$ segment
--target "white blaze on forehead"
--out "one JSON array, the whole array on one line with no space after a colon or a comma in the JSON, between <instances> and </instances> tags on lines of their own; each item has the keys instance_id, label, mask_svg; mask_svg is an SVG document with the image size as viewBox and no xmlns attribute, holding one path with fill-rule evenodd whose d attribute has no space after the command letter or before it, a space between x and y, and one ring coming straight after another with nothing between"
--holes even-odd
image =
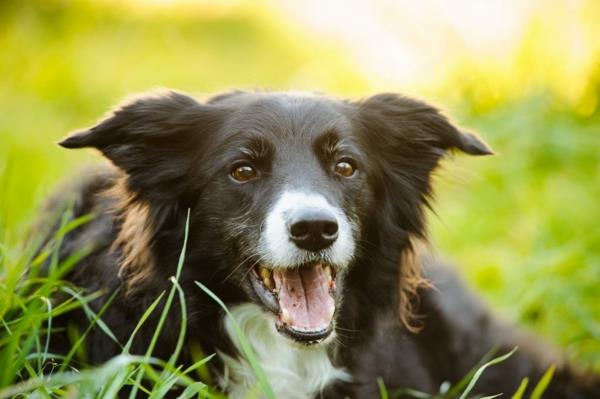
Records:
<instances>
[{"instance_id":1,"label":"white blaze on forehead","mask_svg":"<svg viewBox=\"0 0 600 399\"><path fill-rule=\"evenodd\" d=\"M334 215L338 224L338 237L330 247L321 251L331 263L340 266L347 265L353 256L355 246L350 222L343 211L339 208L331 205L324 196L319 194L294 191L285 191L275 202L273 206L267 213L264 228L261 234L259 249L260 255L263 261L274 267L295 266L310 260L314 253L299 248L290 240L286 215L293 211L307 209L319 209L328 211Z\"/></svg>"}]
</instances>

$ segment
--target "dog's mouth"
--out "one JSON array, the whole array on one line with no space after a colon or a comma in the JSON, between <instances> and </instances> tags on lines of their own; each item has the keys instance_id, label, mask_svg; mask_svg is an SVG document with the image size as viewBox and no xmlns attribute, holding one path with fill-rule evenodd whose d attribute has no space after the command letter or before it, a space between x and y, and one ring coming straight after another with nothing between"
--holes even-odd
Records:
<instances>
[{"instance_id":1,"label":"dog's mouth","mask_svg":"<svg viewBox=\"0 0 600 399\"><path fill-rule=\"evenodd\" d=\"M250 279L255 292L263 303L276 317L276 326L279 332L298 342L306 344L315 344L323 341L333 332L333 316L335 312L335 284L336 272L334 266L321 262L314 262L291 268L270 268L264 265L260 265L253 268Z\"/></svg>"}]
</instances>

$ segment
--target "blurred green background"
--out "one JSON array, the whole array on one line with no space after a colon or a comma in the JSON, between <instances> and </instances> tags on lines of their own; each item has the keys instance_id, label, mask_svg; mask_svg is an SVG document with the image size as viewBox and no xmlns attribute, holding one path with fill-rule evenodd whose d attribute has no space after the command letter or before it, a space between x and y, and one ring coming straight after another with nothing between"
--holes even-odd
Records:
<instances>
[{"instance_id":1,"label":"blurred green background","mask_svg":"<svg viewBox=\"0 0 600 399\"><path fill-rule=\"evenodd\" d=\"M89 125L128 94L165 86L200 96L233 88L262 88L315 90L343 96L365 96L381 91L397 91L431 100L461 125L481 133L499 155L483 159L451 158L438 174L437 213L431 216L432 241L442 256L458 264L462 273L505 318L529 327L565 349L571 358L600 370L600 116L597 104L600 91L600 3L593 1L436 1L392 3L380 0L370 2L266 1L116 1L3 0L0 4L0 242L0 258L18 257L22 240L44 198L80 165L100 160L93 152L67 152L54 144L69 131Z\"/></svg>"}]
</instances>

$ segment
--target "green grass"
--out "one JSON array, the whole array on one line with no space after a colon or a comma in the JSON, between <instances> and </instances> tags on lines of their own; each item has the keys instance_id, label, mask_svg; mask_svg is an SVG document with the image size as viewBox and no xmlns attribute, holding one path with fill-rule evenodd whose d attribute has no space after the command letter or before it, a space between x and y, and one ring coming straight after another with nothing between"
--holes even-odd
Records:
<instances>
[{"instance_id":1,"label":"green grass","mask_svg":"<svg viewBox=\"0 0 600 399\"><path fill-rule=\"evenodd\" d=\"M96 369L75 370L75 360L81 358L85 332L71 331L75 345L67 358L59 359L50 377L41 377L43 364L50 356L44 328L56 316L81 306L95 326L110 334L101 317L85 307L98 293L84 294L60 279L90 248L85 248L60 264L55 254L63 234L87 219L66 223L41 256L34 259L33 247L23 244L41 203L57 185L82 165L97 162L99 157L87 152L68 152L53 144L70 131L92 123L121 98L129 94L162 86L199 94L235 88L313 89L342 95L371 94L369 79L357 70L335 43L302 31L267 9L246 6L230 13L172 12L142 12L122 6L86 1L69 3L57 0L23 2L12 0L0 2L0 78L0 265L0 365L11 365L0 370L0 397L35 390L38 397L52 397L76 393L109 396L125 383L160 392L175 384L181 385L189 398L200 392L214 398L205 366L211 355L198 352L196 369L180 370L171 361L130 355L126 344L121 355ZM495 157L480 158L456 157L446 162L437 179L436 215L430 215L432 240L443 256L456 262L465 278L508 320L526 326L563 349L575 361L600 371L600 307L596 298L600 276L600 120L598 111L585 118L547 90L530 91L513 100L481 98L480 83L458 79L434 97L460 124L480 132L498 153ZM172 287L140 318L140 325L161 305L185 307L175 276ZM40 276L39 267L44 259L54 259L50 276ZM590 78L589 93L600 93L599 72ZM58 294L69 299L59 305L52 301ZM150 381L150 385L138 385L140 380ZM18 377L29 381L16 385Z\"/></svg>"},{"instance_id":2,"label":"green grass","mask_svg":"<svg viewBox=\"0 0 600 399\"><path fill-rule=\"evenodd\" d=\"M438 180L437 216L431 216L434 243L441 252L455 261L468 280L478 287L489 302L509 319L531 327L566 350L572 358L600 369L600 310L595 295L600 277L600 210L597 200L600 196L600 140L598 119L581 120L567 110L559 108L546 97L532 97L526 101L501 107L482 115L464 113L464 121L487 137L500 155L483 159L470 159L459 157L448 164Z\"/></svg>"},{"instance_id":3,"label":"green grass","mask_svg":"<svg viewBox=\"0 0 600 399\"><path fill-rule=\"evenodd\" d=\"M470 394L487 369L503 362L512 356L519 349L516 347L507 353L492 358L493 351L487 355L468 373L459 381L453 385L448 382L443 382L437 393L431 394L407 388L389 391L380 377L377 382L381 399L407 398L422 399L468 399ZM551 366L540 379L534 387L529 399L540 399L547 388L552 378L554 371L554 366ZM528 378L524 378L518 389L511 397L513 399L522 399L529 382ZM504 396L504 393L498 393L488 396L476 396L481 399L492 399Z\"/></svg>"},{"instance_id":4,"label":"green grass","mask_svg":"<svg viewBox=\"0 0 600 399\"><path fill-rule=\"evenodd\" d=\"M60 278L77 263L69 259L58 262L56 255L64 234L87 220L75 220L64 224L54 238L34 260L28 253L21 267L10 267L6 270L19 271L22 275L4 279L0 301L3 328L0 333L0 360L3 366L0 378L0 398L9 398L21 395L31 395L44 398L68 396L113 398L124 386L130 388L130 398L135 398L140 391L152 397L160 398L176 386L182 391L182 397L193 397L220 398L218 393L212 392L212 388L197 379L194 372L211 360L212 355L200 359L186 369L182 369L176 362L183 345L186 333L187 318L182 317L177 344L172 356L167 360L153 358L152 354L167 316L177 297L182 314L186 314L185 299L178 282L184 259L189 228L186 223L185 239L177 267L176 275L171 278L172 286L168 292L160 295L140 318L129 340L122 348L122 353L98 367L79 369L81 361L74 361L75 354L92 328L101 328L105 334L117 341L107 325L101 321L102 315L109 307L115 292L98 313L94 314L86 305L98 294L83 295L76 287L71 287ZM52 318L77 307L84 307L90 320L89 328L73 339L72 350L64 356L48 352L51 336L46 334L46 326L50 327ZM162 302L164 302L157 327L146 352L143 356L131 355L129 351L137 331ZM53 308L51 298L60 292L69 294L68 298ZM49 271L39 278L41 264L50 261ZM27 268L28 276L23 274Z\"/></svg>"},{"instance_id":5,"label":"green grass","mask_svg":"<svg viewBox=\"0 0 600 399\"><path fill-rule=\"evenodd\" d=\"M89 216L73 220L68 210L61 219L62 223L54 237L34 259L32 253L24 253L23 266L9 268L22 273L4 281L13 285L2 285L3 294L0 298L2 309L1 318L3 327L0 331L0 363L4 365L0 379L0 399L24 396L48 398L65 397L114 398L123 389L128 389L130 399L142 394L150 398L160 398L178 388L179 398L199 398L222 399L223 395L206 380L202 381L202 373L194 373L204 367L215 355L204 356L185 369L176 363L185 341L187 331L186 300L178 281L184 264L189 232L189 211L185 229L184 239L175 275L170 278L172 285L168 292L162 292L140 317L131 335L119 354L102 365L89 367L80 359L75 362L75 354L82 348L88 333L97 327L119 344L110 328L102 322L103 313L108 310L118 291L113 293L96 314L86 305L99 294L86 294L61 279L88 251L82 251L60 262L57 254L65 234L90 220ZM460 381L453 386L445 382L440 388L440 393L432 395L409 389L388 392L382 379L377 380L381 399L387 399L406 395L422 399L467 399L485 370L509 358L516 349L490 360L486 358ZM51 336L45 333L51 328L53 317L80 307L84 308L89 319L89 326L72 339L72 348L68 354L60 355L49 352ZM261 397L272 399L276 398L265 373L248 340L224 303L202 283L196 282L199 288L214 300L232 320L245 357L253 369L256 379L256 386L248 395L260 393ZM179 303L182 316L177 343L172 356L167 360L155 358L152 355L170 311L175 302ZM130 350L134 338L141 327L161 304L162 308L157 326L144 355L131 355ZM551 367L534 389L530 399L539 399L553 376ZM51 298L60 292L68 294L67 298L53 307ZM513 397L520 399L529 380L524 379L522 386ZM49 263L47 272L41 274L41 264ZM485 397L491 399L500 395Z\"/></svg>"}]
</instances>

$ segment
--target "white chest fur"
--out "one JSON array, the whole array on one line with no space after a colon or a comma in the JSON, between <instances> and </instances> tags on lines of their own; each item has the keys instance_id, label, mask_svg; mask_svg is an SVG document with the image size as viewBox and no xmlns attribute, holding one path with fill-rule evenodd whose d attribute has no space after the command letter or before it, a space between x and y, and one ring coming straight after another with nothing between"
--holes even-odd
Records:
<instances>
[{"instance_id":1,"label":"white chest fur","mask_svg":"<svg viewBox=\"0 0 600 399\"><path fill-rule=\"evenodd\" d=\"M249 342L263 369L276 397L280 398L299 399L313 398L329 384L337 379L349 380L349 376L346 372L333 366L324 346L312 347L303 347L297 346L277 332L273 323L257 305L251 304L244 304L231 309L231 313ZM230 397L235 399L248 397L249 392L257 392L257 384L254 372L246 358L231 357L219 352L225 367L225 371L220 383ZM225 330L240 352L243 353L232 323L230 319L226 317L224 321Z\"/></svg>"}]
</instances>

